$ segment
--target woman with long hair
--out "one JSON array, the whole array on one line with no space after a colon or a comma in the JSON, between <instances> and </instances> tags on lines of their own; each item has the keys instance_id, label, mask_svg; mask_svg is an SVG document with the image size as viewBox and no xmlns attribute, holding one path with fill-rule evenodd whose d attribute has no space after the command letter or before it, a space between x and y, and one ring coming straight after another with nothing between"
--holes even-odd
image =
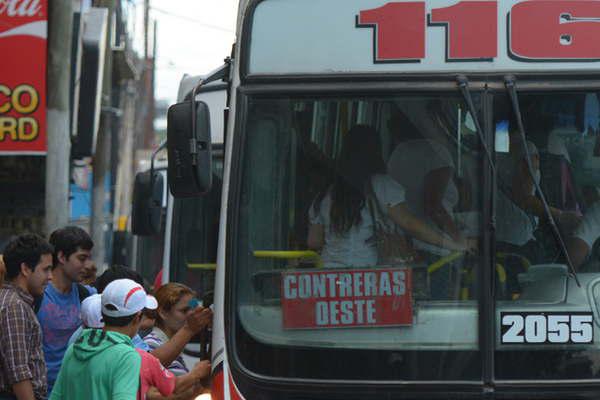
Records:
<instances>
[{"instance_id":1,"label":"woman with long hair","mask_svg":"<svg viewBox=\"0 0 600 400\"><path fill-rule=\"evenodd\" d=\"M377 264L378 256L376 246L373 242L378 209L384 218L401 228L404 233L425 242L452 250L468 250L473 244L465 239L457 242L448 239L415 216L405 204L405 189L386 173L386 165L382 157L379 136L374 128L364 125L356 125L346 134L338 160L336 175L333 184L317 197L309 211L310 225L307 242L310 249L321 250L321 257L326 267L372 266ZM375 207L369 206L368 201L376 202Z\"/></svg>"}]
</instances>

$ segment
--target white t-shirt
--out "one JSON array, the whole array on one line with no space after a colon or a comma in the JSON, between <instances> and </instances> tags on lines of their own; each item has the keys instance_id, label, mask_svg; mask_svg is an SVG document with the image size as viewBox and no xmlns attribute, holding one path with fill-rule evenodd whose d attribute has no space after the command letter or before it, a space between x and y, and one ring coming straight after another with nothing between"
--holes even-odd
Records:
<instances>
[{"instance_id":1,"label":"white t-shirt","mask_svg":"<svg viewBox=\"0 0 600 400\"><path fill-rule=\"evenodd\" d=\"M404 142L398 145L392 153L387 164L389 174L406 189L407 204L416 216L420 218L442 234L433 221L425 215L424 206L424 187L425 177L432 171L443 168L450 168L454 170L454 163L451 155L444 146L435 141L421 139ZM459 200L459 193L452 179L450 179L442 199L442 205L449 215L453 215L453 211ZM415 247L437 254L444 255L450 251L418 240L414 240Z\"/></svg>"},{"instance_id":2,"label":"white t-shirt","mask_svg":"<svg viewBox=\"0 0 600 400\"><path fill-rule=\"evenodd\" d=\"M331 205L331 193L329 192L324 196L319 208L315 203L309 210L310 223L324 225L325 243L321 255L325 268L360 267L369 267L377 264L377 251L375 245L367 242L373 235L373 220L369 209L366 205L361 211L361 220L360 224L352 227L349 231L342 235L337 234L331 230L331 221L330 217ZM387 175L378 174L373 176L371 180L374 192L382 211L399 204L405 202L405 192L403 187Z\"/></svg>"},{"instance_id":3,"label":"white t-shirt","mask_svg":"<svg viewBox=\"0 0 600 400\"><path fill-rule=\"evenodd\" d=\"M584 215L581 223L577 229L574 235L584 241L588 245L590 249L592 248L594 243L600 236L600 203L597 202L590 207Z\"/></svg>"},{"instance_id":4,"label":"white t-shirt","mask_svg":"<svg viewBox=\"0 0 600 400\"><path fill-rule=\"evenodd\" d=\"M499 189L496 198L496 240L519 246L523 246L530 240L535 239L534 234L537 224L537 219L529 215L518 206Z\"/></svg>"}]
</instances>

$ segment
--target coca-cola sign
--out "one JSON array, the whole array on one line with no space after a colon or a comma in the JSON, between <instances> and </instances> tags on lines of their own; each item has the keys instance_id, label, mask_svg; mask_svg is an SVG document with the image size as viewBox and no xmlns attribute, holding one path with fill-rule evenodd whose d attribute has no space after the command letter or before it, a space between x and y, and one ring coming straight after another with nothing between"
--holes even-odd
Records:
<instances>
[{"instance_id":1,"label":"coca-cola sign","mask_svg":"<svg viewBox=\"0 0 600 400\"><path fill-rule=\"evenodd\" d=\"M10 17L33 17L38 16L42 11L42 6L40 0L0 0L0 14L5 14Z\"/></svg>"},{"instance_id":2,"label":"coca-cola sign","mask_svg":"<svg viewBox=\"0 0 600 400\"><path fill-rule=\"evenodd\" d=\"M47 145L46 140L46 74L47 52L47 0L0 0L0 57L2 61L2 74L0 74L0 154L45 154Z\"/></svg>"}]
</instances>

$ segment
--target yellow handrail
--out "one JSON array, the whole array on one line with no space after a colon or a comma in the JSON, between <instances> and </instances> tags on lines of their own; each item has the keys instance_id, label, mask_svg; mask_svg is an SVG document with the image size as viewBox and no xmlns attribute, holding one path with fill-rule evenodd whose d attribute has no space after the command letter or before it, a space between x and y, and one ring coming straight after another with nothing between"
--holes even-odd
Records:
<instances>
[{"instance_id":1,"label":"yellow handrail","mask_svg":"<svg viewBox=\"0 0 600 400\"><path fill-rule=\"evenodd\" d=\"M445 265L455 260L464 254L462 253L464 252L456 252L441 258L435 262L428 266L427 270L429 274L430 274L438 270Z\"/></svg>"},{"instance_id":2,"label":"yellow handrail","mask_svg":"<svg viewBox=\"0 0 600 400\"><path fill-rule=\"evenodd\" d=\"M507 257L513 257L518 258L526 271L531 265L530 261L525 257L519 254L514 253L498 252L497 251L496 256L496 257L500 259L504 259Z\"/></svg>"},{"instance_id":3,"label":"yellow handrail","mask_svg":"<svg viewBox=\"0 0 600 400\"><path fill-rule=\"evenodd\" d=\"M505 268L500 264L496 264L496 272L501 283L505 283L507 279L507 274Z\"/></svg>"},{"instance_id":4,"label":"yellow handrail","mask_svg":"<svg viewBox=\"0 0 600 400\"><path fill-rule=\"evenodd\" d=\"M214 263L187 263L187 267L190 269L195 269L212 270L216 270L218 264Z\"/></svg>"}]
</instances>

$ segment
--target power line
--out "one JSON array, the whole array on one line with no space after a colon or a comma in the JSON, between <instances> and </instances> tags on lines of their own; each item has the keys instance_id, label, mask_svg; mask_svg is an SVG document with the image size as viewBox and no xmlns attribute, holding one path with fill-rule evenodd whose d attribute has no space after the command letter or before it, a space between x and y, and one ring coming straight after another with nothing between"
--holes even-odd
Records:
<instances>
[{"instance_id":1,"label":"power line","mask_svg":"<svg viewBox=\"0 0 600 400\"><path fill-rule=\"evenodd\" d=\"M202 26L208 28L225 32L230 33L235 33L232 29L225 28L223 27L205 23L205 22L198 20L194 18L178 14L162 9L151 6L151 10L155 11L162 14L172 17L188 21Z\"/></svg>"}]
</instances>

